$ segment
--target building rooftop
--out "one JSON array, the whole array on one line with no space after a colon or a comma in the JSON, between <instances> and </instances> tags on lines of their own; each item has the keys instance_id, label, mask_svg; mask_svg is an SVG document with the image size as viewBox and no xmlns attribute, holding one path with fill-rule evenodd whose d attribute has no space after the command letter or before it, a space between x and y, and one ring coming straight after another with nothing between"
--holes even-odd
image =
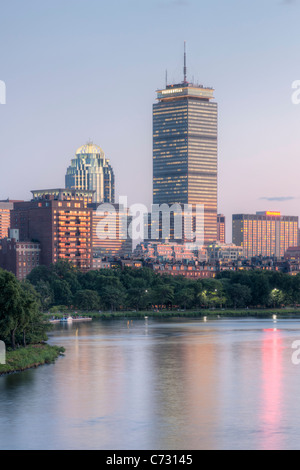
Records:
<instances>
[{"instance_id":1,"label":"building rooftop","mask_svg":"<svg viewBox=\"0 0 300 470\"><path fill-rule=\"evenodd\" d=\"M197 98L203 100L210 100L214 98L213 94L214 90L212 87L205 87L202 85L196 85L192 83L182 82L181 84L167 85L165 89L161 89L157 90L157 99L161 101L170 99L186 97L190 97Z\"/></svg>"},{"instance_id":2,"label":"building rooftop","mask_svg":"<svg viewBox=\"0 0 300 470\"><path fill-rule=\"evenodd\" d=\"M63 200L67 200L71 198L85 198L89 197L92 198L95 192L94 190L83 190L71 189L55 188L57 189L52 189L32 190L31 192L33 196L33 200L50 199Z\"/></svg>"},{"instance_id":3,"label":"building rooftop","mask_svg":"<svg viewBox=\"0 0 300 470\"><path fill-rule=\"evenodd\" d=\"M78 148L76 152L76 155L88 155L95 154L99 155L99 154L104 157L104 152L100 147L96 145L92 142L89 142L84 145Z\"/></svg>"}]
</instances>

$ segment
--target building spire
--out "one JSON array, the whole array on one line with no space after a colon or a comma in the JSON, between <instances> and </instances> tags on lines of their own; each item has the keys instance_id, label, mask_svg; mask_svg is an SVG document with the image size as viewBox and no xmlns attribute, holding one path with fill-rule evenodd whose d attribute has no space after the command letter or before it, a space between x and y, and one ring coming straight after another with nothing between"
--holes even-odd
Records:
<instances>
[{"instance_id":1,"label":"building spire","mask_svg":"<svg viewBox=\"0 0 300 470\"><path fill-rule=\"evenodd\" d=\"M184 82L182 83L186 84L187 82L187 75L186 58L186 41L184 41L184 66L183 70L184 74Z\"/></svg>"}]
</instances>

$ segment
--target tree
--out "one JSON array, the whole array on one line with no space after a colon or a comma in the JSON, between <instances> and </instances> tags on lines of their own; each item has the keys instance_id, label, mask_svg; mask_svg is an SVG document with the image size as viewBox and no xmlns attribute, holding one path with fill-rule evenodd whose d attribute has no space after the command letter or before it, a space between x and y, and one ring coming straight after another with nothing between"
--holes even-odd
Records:
<instances>
[{"instance_id":1,"label":"tree","mask_svg":"<svg viewBox=\"0 0 300 470\"><path fill-rule=\"evenodd\" d=\"M227 292L229 300L231 304L234 308L242 308L248 306L251 302L251 290L248 286L237 283L235 283L227 285Z\"/></svg>"},{"instance_id":2,"label":"tree","mask_svg":"<svg viewBox=\"0 0 300 470\"><path fill-rule=\"evenodd\" d=\"M101 301L103 302L104 306L108 307L113 311L120 307L124 302L125 300L125 292L122 288L109 285L105 287L104 288L102 292Z\"/></svg>"},{"instance_id":3,"label":"tree","mask_svg":"<svg viewBox=\"0 0 300 470\"><path fill-rule=\"evenodd\" d=\"M255 273L252 277L251 281L252 281L251 289L252 301L253 305L258 306L266 306L268 303L270 290L269 281L264 273Z\"/></svg>"},{"instance_id":4,"label":"tree","mask_svg":"<svg viewBox=\"0 0 300 470\"><path fill-rule=\"evenodd\" d=\"M50 285L49 281L39 280L35 286L35 289L39 296L39 298L43 311L46 311L54 301L54 294L53 290Z\"/></svg>"},{"instance_id":5,"label":"tree","mask_svg":"<svg viewBox=\"0 0 300 470\"><path fill-rule=\"evenodd\" d=\"M33 285L35 286L40 282L50 282L52 275L50 268L44 265L40 265L33 269L28 275L26 279Z\"/></svg>"},{"instance_id":6,"label":"tree","mask_svg":"<svg viewBox=\"0 0 300 470\"><path fill-rule=\"evenodd\" d=\"M71 305L73 300L73 296L69 285L67 281L65 280L60 280L56 279L52 284L52 287L54 295L54 301L56 305L64 305L69 306Z\"/></svg>"},{"instance_id":7,"label":"tree","mask_svg":"<svg viewBox=\"0 0 300 470\"><path fill-rule=\"evenodd\" d=\"M130 308L134 308L133 307L137 310L139 310L139 308L144 308L149 304L150 298L149 300L148 290L143 287L132 287L127 290L127 294L126 301L127 299L127 304Z\"/></svg>"},{"instance_id":8,"label":"tree","mask_svg":"<svg viewBox=\"0 0 300 470\"><path fill-rule=\"evenodd\" d=\"M28 337L31 341L29 342L38 342L46 339L46 333L47 325L44 320L44 318L40 311L39 304L39 299L38 295L33 287L27 282L23 282L25 283L21 283L22 297L22 303L21 320L19 328L22 332L22 342L24 347L26 347Z\"/></svg>"},{"instance_id":9,"label":"tree","mask_svg":"<svg viewBox=\"0 0 300 470\"><path fill-rule=\"evenodd\" d=\"M12 348L16 349L16 333L23 320L23 313L22 291L19 283L15 276L11 273L6 271L0 270L0 338L6 342L9 341Z\"/></svg>"},{"instance_id":10,"label":"tree","mask_svg":"<svg viewBox=\"0 0 300 470\"><path fill-rule=\"evenodd\" d=\"M213 279L204 279L197 285L197 292L196 296L199 300L201 305L205 307L215 307L224 305L226 301L226 297L224 293L223 283L219 280Z\"/></svg>"},{"instance_id":11,"label":"tree","mask_svg":"<svg viewBox=\"0 0 300 470\"><path fill-rule=\"evenodd\" d=\"M183 306L185 310L186 309L188 305L190 308L193 304L195 298L195 294L194 289L186 287L185 287L176 292L175 295L175 304L176 302L179 306Z\"/></svg>"},{"instance_id":12,"label":"tree","mask_svg":"<svg viewBox=\"0 0 300 470\"><path fill-rule=\"evenodd\" d=\"M97 292L92 290L84 289L86 290L79 290L75 295L74 300L74 304L77 308L85 311L89 311L98 310L100 306L100 298Z\"/></svg>"},{"instance_id":13,"label":"tree","mask_svg":"<svg viewBox=\"0 0 300 470\"><path fill-rule=\"evenodd\" d=\"M285 296L282 290L275 288L270 292L269 299L269 301L272 306L275 307L281 306L283 304L285 297Z\"/></svg>"},{"instance_id":14,"label":"tree","mask_svg":"<svg viewBox=\"0 0 300 470\"><path fill-rule=\"evenodd\" d=\"M161 284L157 286L155 286L152 290L152 301L154 305L161 306L171 306L174 300L174 287L167 284Z\"/></svg>"}]
</instances>

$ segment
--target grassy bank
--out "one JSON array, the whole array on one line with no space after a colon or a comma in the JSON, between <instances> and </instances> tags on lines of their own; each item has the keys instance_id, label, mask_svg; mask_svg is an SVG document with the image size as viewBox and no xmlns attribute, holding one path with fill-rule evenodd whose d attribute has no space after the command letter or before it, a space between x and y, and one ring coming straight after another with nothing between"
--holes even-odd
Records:
<instances>
[{"instance_id":1,"label":"grassy bank","mask_svg":"<svg viewBox=\"0 0 300 470\"><path fill-rule=\"evenodd\" d=\"M0 364L0 376L6 374L14 372L20 372L28 369L37 367L41 365L53 363L64 351L64 348L56 346L51 346L45 343L41 343L43 344L32 345L12 351L6 351L6 364Z\"/></svg>"},{"instance_id":2,"label":"grassy bank","mask_svg":"<svg viewBox=\"0 0 300 470\"><path fill-rule=\"evenodd\" d=\"M176 310L178 309L170 310L164 309L157 311L150 310L130 311L96 312L83 312L77 311L78 315L90 317L97 319L130 318L143 318L147 316L150 318L173 318L177 317L194 318L209 317L213 318L224 317L244 317L269 318L276 314L280 318L293 318L291 317L300 318L300 308L288 307L290 308L255 309L204 309L182 310ZM55 317L59 318L63 315L56 314ZM71 316L74 312L70 311L69 313Z\"/></svg>"}]
</instances>

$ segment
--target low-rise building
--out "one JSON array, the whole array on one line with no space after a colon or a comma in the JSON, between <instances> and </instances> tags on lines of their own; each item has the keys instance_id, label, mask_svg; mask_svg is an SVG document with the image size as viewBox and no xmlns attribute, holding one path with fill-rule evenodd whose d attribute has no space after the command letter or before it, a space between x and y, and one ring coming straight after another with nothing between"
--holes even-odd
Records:
<instances>
[{"instance_id":1,"label":"low-rise building","mask_svg":"<svg viewBox=\"0 0 300 470\"><path fill-rule=\"evenodd\" d=\"M40 265L40 243L29 241L19 241L17 231L11 231L10 235L13 238L5 238L0 240L0 268L4 269L11 272L20 280L24 280L33 269Z\"/></svg>"},{"instance_id":2,"label":"low-rise building","mask_svg":"<svg viewBox=\"0 0 300 470\"><path fill-rule=\"evenodd\" d=\"M207 255L207 260L210 261L220 260L227 261L235 261L243 257L243 247L237 246L235 244L231 244L219 243L216 242L211 244L206 247Z\"/></svg>"}]
</instances>

